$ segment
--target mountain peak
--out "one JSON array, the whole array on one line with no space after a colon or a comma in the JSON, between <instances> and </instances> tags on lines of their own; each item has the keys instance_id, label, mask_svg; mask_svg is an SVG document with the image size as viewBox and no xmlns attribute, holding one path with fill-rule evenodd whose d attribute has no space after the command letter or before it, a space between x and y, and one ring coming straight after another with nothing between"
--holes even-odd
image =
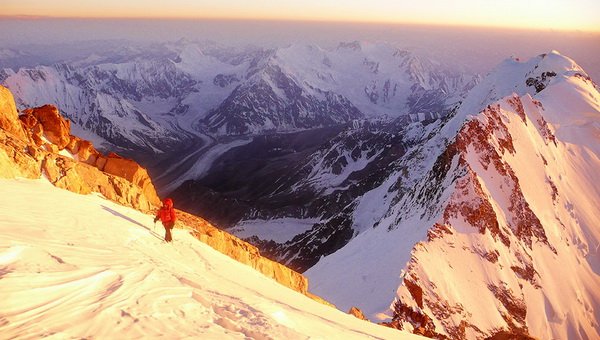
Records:
<instances>
[{"instance_id":1,"label":"mountain peak","mask_svg":"<svg viewBox=\"0 0 600 340\"><path fill-rule=\"evenodd\" d=\"M598 338L597 317L586 306L598 306L600 302L598 273L600 232L594 226L600 225L596 207L600 205L600 150L600 104L600 92L575 62L559 53L549 53L524 61L512 58L503 62L475 87L449 122L431 124L429 137L410 147L410 152L396 160L398 171L358 201L354 219L372 221L373 228L363 228L344 247L321 260L306 272L317 292L344 309L354 304L366 311L368 317L392 318L390 325L420 334L461 339L477 339L495 336L555 338ZM555 315L573 315L559 321L547 315L549 309ZM408 135L424 130L413 128L401 133ZM335 283L340 281L351 282L342 289ZM396 287L396 297L387 292ZM373 200L386 207L375 207ZM386 275L374 268L385 268Z\"/></svg>"},{"instance_id":2,"label":"mountain peak","mask_svg":"<svg viewBox=\"0 0 600 340\"><path fill-rule=\"evenodd\" d=\"M361 51L362 49L362 43L358 41L353 41L351 42L340 42L337 47L338 50L342 50Z\"/></svg>"}]
</instances>

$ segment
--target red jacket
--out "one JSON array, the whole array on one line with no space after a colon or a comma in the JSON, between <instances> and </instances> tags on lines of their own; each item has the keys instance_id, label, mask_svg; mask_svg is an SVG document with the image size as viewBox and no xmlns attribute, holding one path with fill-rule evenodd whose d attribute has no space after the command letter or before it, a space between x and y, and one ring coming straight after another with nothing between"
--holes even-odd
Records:
<instances>
[{"instance_id":1,"label":"red jacket","mask_svg":"<svg viewBox=\"0 0 600 340\"><path fill-rule=\"evenodd\" d=\"M166 226L173 226L176 220L176 216L175 212L173 208L173 202L171 199L167 198L163 203L163 207L160 208L155 218L155 222L159 219L160 219L163 225Z\"/></svg>"}]
</instances>

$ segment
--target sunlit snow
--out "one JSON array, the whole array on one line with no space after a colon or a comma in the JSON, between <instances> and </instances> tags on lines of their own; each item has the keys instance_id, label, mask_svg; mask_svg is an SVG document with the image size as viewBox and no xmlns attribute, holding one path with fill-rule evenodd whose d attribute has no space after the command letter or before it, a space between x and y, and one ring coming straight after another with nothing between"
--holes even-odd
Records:
<instances>
[{"instance_id":1,"label":"sunlit snow","mask_svg":"<svg viewBox=\"0 0 600 340\"><path fill-rule=\"evenodd\" d=\"M0 332L2 338L52 336L56 338L175 338L192 337L206 339L370 339L417 338L412 335L366 322L316 302L265 277L246 266L238 263L196 240L185 230L174 230L174 244L164 244L161 239L161 227L157 226L154 234L153 217L115 204L95 195L80 195L55 188L43 180L4 180L0 181Z\"/></svg>"}]
</instances>

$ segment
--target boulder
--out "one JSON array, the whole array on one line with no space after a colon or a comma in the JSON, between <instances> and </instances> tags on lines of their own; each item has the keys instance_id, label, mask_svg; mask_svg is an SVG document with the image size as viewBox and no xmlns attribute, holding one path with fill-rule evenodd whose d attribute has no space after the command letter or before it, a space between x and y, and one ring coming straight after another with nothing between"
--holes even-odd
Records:
<instances>
[{"instance_id":1,"label":"boulder","mask_svg":"<svg viewBox=\"0 0 600 340\"><path fill-rule=\"evenodd\" d=\"M107 158L103 156L99 156L96 161L95 165L99 170L104 171L107 162Z\"/></svg>"},{"instance_id":2,"label":"boulder","mask_svg":"<svg viewBox=\"0 0 600 340\"><path fill-rule=\"evenodd\" d=\"M77 170L78 162L66 157L51 153L49 153L43 162L42 167L49 181L56 186L80 194L88 194L92 192L92 187L89 182L89 178L82 178ZM94 175L99 176L100 172Z\"/></svg>"},{"instance_id":3,"label":"boulder","mask_svg":"<svg viewBox=\"0 0 600 340\"><path fill-rule=\"evenodd\" d=\"M30 113L25 113L18 117L25 132L31 139L35 145L40 146L44 144L44 140L42 139L43 133L43 128L42 126L34 115Z\"/></svg>"},{"instance_id":4,"label":"boulder","mask_svg":"<svg viewBox=\"0 0 600 340\"><path fill-rule=\"evenodd\" d=\"M27 114L23 114L18 117L24 129L31 129L35 127L38 123L37 119L34 115L30 113L25 113Z\"/></svg>"},{"instance_id":5,"label":"boulder","mask_svg":"<svg viewBox=\"0 0 600 340\"><path fill-rule=\"evenodd\" d=\"M58 153L60 151L58 147L54 144L49 143L45 143L43 146L45 150L51 153Z\"/></svg>"},{"instance_id":6,"label":"boulder","mask_svg":"<svg viewBox=\"0 0 600 340\"><path fill-rule=\"evenodd\" d=\"M92 143L86 140L79 139L74 148L78 151L72 154L76 155L78 160L91 165L95 165L97 159L100 154L94 147Z\"/></svg>"},{"instance_id":7,"label":"boulder","mask_svg":"<svg viewBox=\"0 0 600 340\"><path fill-rule=\"evenodd\" d=\"M34 146L36 145L28 145L26 150L28 154L32 157L37 161L41 163L46 156L47 152L38 147Z\"/></svg>"},{"instance_id":8,"label":"boulder","mask_svg":"<svg viewBox=\"0 0 600 340\"><path fill-rule=\"evenodd\" d=\"M0 128L12 134L18 138L24 140L28 139L25 132L22 127L21 123L19 122L18 115L14 98L12 94L6 87L0 86Z\"/></svg>"},{"instance_id":9,"label":"boulder","mask_svg":"<svg viewBox=\"0 0 600 340\"><path fill-rule=\"evenodd\" d=\"M5 178L15 178L21 175L19 169L14 166L11 157L4 148L0 148L0 177Z\"/></svg>"},{"instance_id":10,"label":"boulder","mask_svg":"<svg viewBox=\"0 0 600 340\"><path fill-rule=\"evenodd\" d=\"M138 163L132 160L128 159L114 157L114 154L109 154L105 164L104 171L106 172L126 179L133 183L141 179L141 172L142 168Z\"/></svg>"},{"instance_id":11,"label":"boulder","mask_svg":"<svg viewBox=\"0 0 600 340\"><path fill-rule=\"evenodd\" d=\"M36 124L30 131L30 136L35 145L40 146L44 144L45 143L43 139L42 140L43 132L43 128L40 124Z\"/></svg>"},{"instance_id":12,"label":"boulder","mask_svg":"<svg viewBox=\"0 0 600 340\"><path fill-rule=\"evenodd\" d=\"M81 141L81 139L79 137L72 135L71 134L69 143L66 145L66 149L72 154L74 155L78 153L79 149L79 144Z\"/></svg>"},{"instance_id":13,"label":"boulder","mask_svg":"<svg viewBox=\"0 0 600 340\"><path fill-rule=\"evenodd\" d=\"M70 121L62 117L56 107L52 105L45 105L40 107L26 110L25 113L34 115L43 127L44 134L49 141L54 144L57 145L60 150L64 149L70 141Z\"/></svg>"}]
</instances>

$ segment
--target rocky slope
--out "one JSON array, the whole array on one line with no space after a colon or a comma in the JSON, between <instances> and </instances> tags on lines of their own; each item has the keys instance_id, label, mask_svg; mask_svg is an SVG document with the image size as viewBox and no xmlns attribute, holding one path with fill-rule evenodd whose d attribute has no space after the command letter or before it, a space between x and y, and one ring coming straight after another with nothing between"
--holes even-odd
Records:
<instances>
[{"instance_id":1,"label":"rocky slope","mask_svg":"<svg viewBox=\"0 0 600 340\"><path fill-rule=\"evenodd\" d=\"M97 192L114 201L144 211L151 211L160 205L160 201L145 169L132 160L125 159L115 154L104 155L97 151L89 141L81 139L70 134L70 122L62 117L56 107L48 105L26 110L19 116L17 112L12 94L5 87L0 87L1 106L0 111L0 154L2 160L2 177L14 177L37 178L44 176L55 186L83 194Z\"/></svg>"},{"instance_id":2,"label":"rocky slope","mask_svg":"<svg viewBox=\"0 0 600 340\"><path fill-rule=\"evenodd\" d=\"M389 318L391 326L441 338L533 337L540 338L596 338L600 335L598 308L600 303L598 271L600 234L597 229L600 194L597 188L600 160L598 129L600 122L600 95L597 87L578 65L555 51L524 62L509 60L499 66L474 88L451 119L432 125L435 133L407 150L406 155L412 155L412 161L393 174L379 187L365 194L355 209L354 238L340 250L322 259L305 274L315 283L315 290L342 308L361 305L369 317ZM349 283L340 287L339 280Z\"/></svg>"}]
</instances>

